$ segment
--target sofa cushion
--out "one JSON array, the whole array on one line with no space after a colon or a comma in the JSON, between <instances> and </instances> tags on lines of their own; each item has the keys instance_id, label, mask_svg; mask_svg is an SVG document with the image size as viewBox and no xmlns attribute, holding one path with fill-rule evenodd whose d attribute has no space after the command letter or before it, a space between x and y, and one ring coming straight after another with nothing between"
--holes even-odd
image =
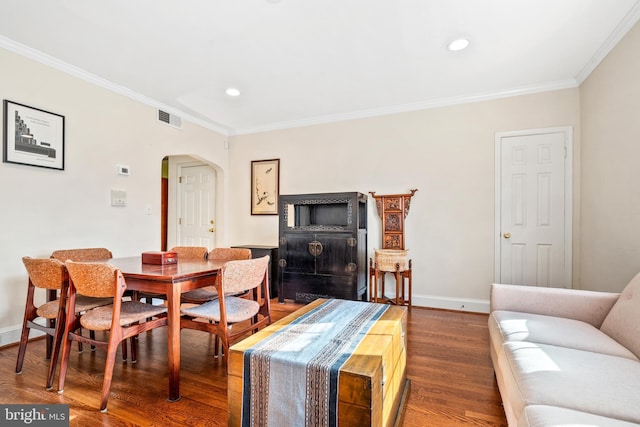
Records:
<instances>
[{"instance_id":1,"label":"sofa cushion","mask_svg":"<svg viewBox=\"0 0 640 427\"><path fill-rule=\"evenodd\" d=\"M509 374L504 377L510 390L519 390L519 396L514 395L510 398L515 413L522 413L526 405L542 405L557 406L611 418L640 423L640 407L637 396L640 379L640 363L626 358L544 344L512 341L505 343L503 357Z\"/></svg>"},{"instance_id":2,"label":"sofa cushion","mask_svg":"<svg viewBox=\"0 0 640 427\"><path fill-rule=\"evenodd\" d=\"M637 426L638 424L596 415L589 413L557 407L541 405L533 405L525 408L523 413L518 420L518 427L538 427L561 426L608 427L630 427Z\"/></svg>"},{"instance_id":3,"label":"sofa cushion","mask_svg":"<svg viewBox=\"0 0 640 427\"><path fill-rule=\"evenodd\" d=\"M560 288L550 288L546 287L500 284L493 283L491 287L490 296L490 311L504 311L525 312L550 316L569 318L586 322L600 328L605 318L619 297L619 293Z\"/></svg>"},{"instance_id":4,"label":"sofa cushion","mask_svg":"<svg viewBox=\"0 0 640 427\"><path fill-rule=\"evenodd\" d=\"M627 285L605 319L601 327L602 331L613 338L631 351L638 357L640 357L640 272Z\"/></svg>"},{"instance_id":5,"label":"sofa cushion","mask_svg":"<svg viewBox=\"0 0 640 427\"><path fill-rule=\"evenodd\" d=\"M532 342L573 348L639 360L635 355L615 340L590 324L576 320L535 314L507 311L495 311L490 315L489 327L492 331L491 336L492 342L497 353L503 342L516 341Z\"/></svg>"}]
</instances>

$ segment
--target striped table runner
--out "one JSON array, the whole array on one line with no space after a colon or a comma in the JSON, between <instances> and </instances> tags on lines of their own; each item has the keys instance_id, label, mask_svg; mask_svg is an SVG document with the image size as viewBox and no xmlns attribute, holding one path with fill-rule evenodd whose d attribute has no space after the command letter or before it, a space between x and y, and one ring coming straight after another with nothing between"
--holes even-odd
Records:
<instances>
[{"instance_id":1,"label":"striped table runner","mask_svg":"<svg viewBox=\"0 0 640 427\"><path fill-rule=\"evenodd\" d=\"M246 350L244 356L242 419L242 426L337 426L337 403L339 371L374 323L387 309L388 305L346 300L330 299L297 319L285 327Z\"/></svg>"}]
</instances>

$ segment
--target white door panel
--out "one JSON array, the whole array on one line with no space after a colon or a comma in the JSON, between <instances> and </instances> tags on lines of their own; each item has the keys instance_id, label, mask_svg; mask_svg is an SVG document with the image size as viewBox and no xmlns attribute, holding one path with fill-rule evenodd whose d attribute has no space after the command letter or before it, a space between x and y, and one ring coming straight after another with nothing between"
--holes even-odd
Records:
<instances>
[{"instance_id":1,"label":"white door panel","mask_svg":"<svg viewBox=\"0 0 640 427\"><path fill-rule=\"evenodd\" d=\"M180 200L180 212L178 228L178 241L180 245L189 246L203 246L210 249L214 247L215 221L214 217L215 207L214 203L215 179L215 171L210 165L181 167L179 188Z\"/></svg>"},{"instance_id":2,"label":"white door panel","mask_svg":"<svg viewBox=\"0 0 640 427\"><path fill-rule=\"evenodd\" d=\"M567 200L567 130L560 130L555 132L500 134L496 139L497 172L496 177L496 224L498 236L496 243L496 281L502 283L555 287L570 287L571 267L570 259L571 243L567 238L571 221Z\"/></svg>"}]
</instances>

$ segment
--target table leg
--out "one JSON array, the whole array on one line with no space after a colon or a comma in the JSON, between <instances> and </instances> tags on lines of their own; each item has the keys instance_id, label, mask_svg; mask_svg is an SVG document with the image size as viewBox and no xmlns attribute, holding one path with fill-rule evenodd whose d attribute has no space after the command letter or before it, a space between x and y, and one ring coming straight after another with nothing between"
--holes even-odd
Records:
<instances>
[{"instance_id":1,"label":"table leg","mask_svg":"<svg viewBox=\"0 0 640 427\"><path fill-rule=\"evenodd\" d=\"M180 309L181 287L180 283L168 284L167 294L168 316L168 365L169 387L169 394L167 400L172 402L180 399Z\"/></svg>"},{"instance_id":2,"label":"table leg","mask_svg":"<svg viewBox=\"0 0 640 427\"><path fill-rule=\"evenodd\" d=\"M412 305L412 272L410 268L407 272L408 276L408 305L410 309Z\"/></svg>"},{"instance_id":3,"label":"table leg","mask_svg":"<svg viewBox=\"0 0 640 427\"><path fill-rule=\"evenodd\" d=\"M379 293L378 289L379 273L377 267L374 271L373 280L374 280L373 287L373 302L378 303Z\"/></svg>"},{"instance_id":4,"label":"table leg","mask_svg":"<svg viewBox=\"0 0 640 427\"><path fill-rule=\"evenodd\" d=\"M55 338L48 334L46 336L46 359L49 360L51 359L53 344L53 338ZM47 301L53 301L58 298L57 294L57 290L48 290L47 295ZM55 328L57 326L54 319L49 319L45 322L47 322L47 327L51 328ZM62 309L63 315L57 318L64 318L64 311L65 307L60 306L58 310Z\"/></svg>"},{"instance_id":5,"label":"table leg","mask_svg":"<svg viewBox=\"0 0 640 427\"><path fill-rule=\"evenodd\" d=\"M400 286L403 285L403 281L401 273L398 269L394 273L396 283L395 304L398 305L401 300L400 291Z\"/></svg>"}]
</instances>

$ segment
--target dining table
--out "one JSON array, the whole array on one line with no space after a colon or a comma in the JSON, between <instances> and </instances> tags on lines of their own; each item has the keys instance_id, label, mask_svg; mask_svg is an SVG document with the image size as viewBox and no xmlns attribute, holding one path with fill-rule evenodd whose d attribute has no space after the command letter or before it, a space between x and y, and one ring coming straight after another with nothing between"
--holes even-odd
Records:
<instances>
[{"instance_id":1,"label":"dining table","mask_svg":"<svg viewBox=\"0 0 640 427\"><path fill-rule=\"evenodd\" d=\"M120 270L124 277L129 290L153 294L161 294L166 297L168 322L167 330L168 336L168 372L169 382L168 401L176 401L180 399L180 316L181 294L194 289L213 285L219 272L224 264L224 261L204 260L189 260L179 261L174 264L143 264L141 255L130 257L112 258L108 262Z\"/></svg>"}]
</instances>

